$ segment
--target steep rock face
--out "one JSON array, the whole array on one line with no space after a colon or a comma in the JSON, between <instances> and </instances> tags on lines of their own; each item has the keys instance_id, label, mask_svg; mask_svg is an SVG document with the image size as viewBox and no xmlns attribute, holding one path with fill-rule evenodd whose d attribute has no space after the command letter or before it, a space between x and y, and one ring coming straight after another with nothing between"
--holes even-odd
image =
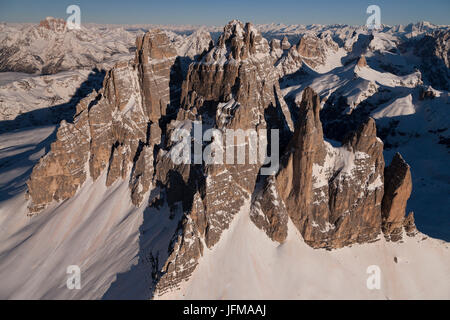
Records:
<instances>
[{"instance_id":1,"label":"steep rock face","mask_svg":"<svg viewBox=\"0 0 450 320\"><path fill-rule=\"evenodd\" d=\"M190 104L195 104L194 100L199 96L205 101L213 101L228 102L231 94L238 103L254 106L266 105L270 102L274 103L273 96L274 86L278 85L276 74L271 74L272 67L269 44L249 22L245 27L239 21L234 21L225 27L223 35L219 38L217 46L207 53L201 62L191 65L187 78L184 82L182 99L185 105ZM258 97L259 92L264 93ZM266 77L264 82L262 76Z\"/></svg>"},{"instance_id":2,"label":"steep rock face","mask_svg":"<svg viewBox=\"0 0 450 320\"><path fill-rule=\"evenodd\" d=\"M175 49L171 46L165 33L159 30L153 32L149 32L137 38L136 43L137 51L135 64L137 64L140 76L142 96L146 114L152 123L156 122L160 119L161 115L165 115L167 107L170 103L170 90L169 86L171 69L175 61L177 54Z\"/></svg>"},{"instance_id":3,"label":"steep rock face","mask_svg":"<svg viewBox=\"0 0 450 320\"><path fill-rule=\"evenodd\" d=\"M18 27L4 30L5 37L0 37L0 71L7 71L45 74L43 75L56 74L63 71L85 69L90 70L96 67L100 69L109 69L120 59L126 56L131 56L130 50L136 37L131 33L119 27L112 30L93 27L85 28L82 24L81 29L68 29L63 19L47 18L38 25L25 25Z\"/></svg>"},{"instance_id":4,"label":"steep rock face","mask_svg":"<svg viewBox=\"0 0 450 320\"><path fill-rule=\"evenodd\" d=\"M415 225L414 214L413 212L410 212L405 218L403 221L403 226L407 236L412 237L414 237L418 232L418 231Z\"/></svg>"},{"instance_id":5,"label":"steep rock face","mask_svg":"<svg viewBox=\"0 0 450 320\"><path fill-rule=\"evenodd\" d=\"M187 213L175 245L164 267L164 271L158 282L155 295L160 295L189 277L202 250L202 242L210 249L218 242L223 231L227 229L235 215L241 208L245 200L253 191L261 163L250 163L249 156L250 149L248 136L242 141L227 142L225 136L228 129L239 130L258 130L267 128L266 111L271 108L279 111L271 119L275 121L290 119L289 111L280 93L278 78L274 69L269 44L251 24L244 25L238 21L232 21L226 27L216 46L207 52L201 60L190 65L188 73L182 87L182 107L170 127L183 126L190 131L194 121L201 121L205 129L216 129L223 133L223 137L214 139L215 152L223 156L223 163L204 163L200 166L188 165L171 166L173 172L177 172L176 176L183 177L184 182L195 180L183 194L192 194L191 207ZM238 164L235 152L233 164L226 163L226 149L238 145L243 146L245 154L243 163ZM171 201L183 201L180 197ZM289 131L288 124L284 129Z\"/></svg>"},{"instance_id":6,"label":"steep rock face","mask_svg":"<svg viewBox=\"0 0 450 320\"><path fill-rule=\"evenodd\" d=\"M157 30L148 33L138 40L138 49L135 63L127 62L119 63L107 73L103 84L103 88L87 97L77 106L77 110L73 123L63 122L58 130L57 139L51 146L51 150L34 169L28 182L28 194L31 200L29 206L30 212L35 213L40 211L53 201L60 201L70 198L89 176L95 181L106 170L106 185L110 187L118 178L125 179L131 174L130 185L133 203L139 205L143 199L143 195L150 190L153 174L153 147L160 142L161 136L158 120L165 112L170 100L170 89L171 69L175 62L174 51L170 46L168 38ZM50 188L41 188L48 184Z\"/></svg>"},{"instance_id":7,"label":"steep rock face","mask_svg":"<svg viewBox=\"0 0 450 320\"><path fill-rule=\"evenodd\" d=\"M339 48L338 44L334 42L330 34L326 33L322 33L317 36L316 34L308 33L301 38L296 46L290 46L288 41L283 47L285 52L276 63L276 67L281 77L295 73L302 67L303 63L305 63L310 67L314 69L315 68L326 63L327 58L331 53L336 52Z\"/></svg>"},{"instance_id":8,"label":"steep rock face","mask_svg":"<svg viewBox=\"0 0 450 320\"><path fill-rule=\"evenodd\" d=\"M41 159L33 169L30 179L27 183L28 187L28 192L27 196L31 197L31 202L29 205L30 215L40 211L53 201L59 201L67 199L73 196L81 185L85 182L87 177L86 170L86 163L88 163L90 146L89 142L90 138L90 131L87 112L82 112L75 119L73 125L63 121L61 123L56 136L57 140L52 145L51 152ZM94 98L94 94L82 100L78 106L78 110L86 110L90 101Z\"/></svg>"},{"instance_id":9,"label":"steep rock face","mask_svg":"<svg viewBox=\"0 0 450 320\"><path fill-rule=\"evenodd\" d=\"M45 28L52 31L61 33L65 31L66 31L66 22L62 19L58 19L50 17L48 17L45 19L40 21L39 27Z\"/></svg>"},{"instance_id":10,"label":"steep rock face","mask_svg":"<svg viewBox=\"0 0 450 320\"><path fill-rule=\"evenodd\" d=\"M367 62L364 55L363 55L358 59L357 66L360 68L366 67L367 66Z\"/></svg>"},{"instance_id":11,"label":"steep rock face","mask_svg":"<svg viewBox=\"0 0 450 320\"><path fill-rule=\"evenodd\" d=\"M289 49L288 49L286 54L282 55L280 59L275 63L276 68L279 74L280 78L287 75L293 74L299 70L303 64L303 60L299 53L298 52L296 46L293 46Z\"/></svg>"},{"instance_id":12,"label":"steep rock face","mask_svg":"<svg viewBox=\"0 0 450 320\"><path fill-rule=\"evenodd\" d=\"M288 147L288 152L276 177L275 188L272 193L276 192L284 203L290 218L301 233L306 243L316 248L337 248L357 242L365 242L375 240L381 231L381 202L383 194L383 174L384 164L382 152L383 144L376 136L375 122L371 119L345 140L341 147L333 147L330 143L323 140L322 128L319 116L320 104L319 97L308 87L304 92L300 108L300 114L294 135ZM272 215L265 205L261 210L270 222ZM281 242L283 237L271 238ZM263 199L270 196L265 192Z\"/></svg>"},{"instance_id":13,"label":"steep rock face","mask_svg":"<svg viewBox=\"0 0 450 320\"><path fill-rule=\"evenodd\" d=\"M223 35L219 38L218 45L206 54L202 61L191 66L186 80L183 84L182 98L186 109L195 107L201 114L204 107L211 104L215 106L215 117L213 127L223 131L227 129L242 130L252 129L257 130L267 128L264 116L265 109L270 106L280 106L285 104L280 94L276 75L273 71L268 43L252 25L233 21L225 27ZM252 193L259 166L255 164L249 164L247 153L245 164L239 165L222 165L214 164L206 166L206 191L204 197L207 220L206 244L210 247L218 241L221 231L227 228L232 217L239 209L247 193ZM226 147L224 141L221 147ZM249 143L246 139L246 148Z\"/></svg>"},{"instance_id":14,"label":"steep rock face","mask_svg":"<svg viewBox=\"0 0 450 320\"><path fill-rule=\"evenodd\" d=\"M281 42L281 49L284 50L288 50L291 46L291 45L287 37L286 36L284 37L283 38Z\"/></svg>"},{"instance_id":15,"label":"steep rock face","mask_svg":"<svg viewBox=\"0 0 450 320\"><path fill-rule=\"evenodd\" d=\"M288 215L287 210L283 201L280 197L277 191L274 177L269 177L264 183L263 188L254 195L251 206L250 217L257 227L265 231L268 236L273 240L281 243L285 241L288 231Z\"/></svg>"},{"instance_id":16,"label":"steep rock face","mask_svg":"<svg viewBox=\"0 0 450 320\"><path fill-rule=\"evenodd\" d=\"M339 47L338 47L337 43L334 42L329 34L325 34L318 36L311 34L307 34L301 38L297 46L297 51L307 64L314 68L315 67L320 64L324 64L326 60L329 51L337 51Z\"/></svg>"},{"instance_id":17,"label":"steep rock face","mask_svg":"<svg viewBox=\"0 0 450 320\"><path fill-rule=\"evenodd\" d=\"M404 160L399 153L396 153L390 165L385 168L384 177L385 175L385 191L382 203L383 232L387 240L397 241L401 239L403 230L407 201L409 198L412 191L412 184L410 168L408 164ZM412 231L412 225L414 225L414 219L411 213L406 222L410 234Z\"/></svg>"},{"instance_id":18,"label":"steep rock face","mask_svg":"<svg viewBox=\"0 0 450 320\"><path fill-rule=\"evenodd\" d=\"M202 239L204 235L205 225L206 223L205 218L204 205L198 192L194 195L191 212L184 218L172 240L173 248L169 249L170 254L160 271L161 277L157 279L155 290L155 295L162 295L169 291L177 288L181 282L187 280L195 269L198 264L198 260L203 253L204 247Z\"/></svg>"}]
</instances>

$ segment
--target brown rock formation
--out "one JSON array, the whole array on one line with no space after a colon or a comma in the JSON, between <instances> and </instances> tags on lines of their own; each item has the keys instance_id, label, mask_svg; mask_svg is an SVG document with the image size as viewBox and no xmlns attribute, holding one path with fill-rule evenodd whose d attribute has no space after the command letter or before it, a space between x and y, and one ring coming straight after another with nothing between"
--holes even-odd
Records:
<instances>
[{"instance_id":1,"label":"brown rock formation","mask_svg":"<svg viewBox=\"0 0 450 320\"><path fill-rule=\"evenodd\" d=\"M142 200L144 195L150 188L153 177L153 147L160 142L161 131L158 125L159 118L164 115L170 100L170 72L175 60L174 52L167 37L156 29L139 38L135 63L123 62L119 63L107 73L101 90L84 99L77 107L77 111L73 123L62 122L57 134L57 140L51 145L51 150L34 169L28 182L28 194L31 199L29 207L31 213L39 212L53 201L59 201L71 198L89 176L96 181L106 169L106 185L110 187L118 178L125 179L131 174L130 185L133 201L137 206ZM43 184L50 187L42 188Z\"/></svg>"},{"instance_id":2,"label":"brown rock formation","mask_svg":"<svg viewBox=\"0 0 450 320\"><path fill-rule=\"evenodd\" d=\"M66 31L66 21L63 19L59 19L51 17L47 17L46 19L40 21L39 27L49 29L47 30L52 30L52 31L61 33Z\"/></svg>"},{"instance_id":3,"label":"brown rock formation","mask_svg":"<svg viewBox=\"0 0 450 320\"><path fill-rule=\"evenodd\" d=\"M167 236L148 256L152 266L155 294L159 295L177 287L192 274L204 249L215 246L248 197L252 199L250 216L252 221L274 241L282 242L287 238L289 218L301 233L306 243L315 248L337 248L351 244L376 240L382 229L382 198L383 202L383 230L390 235L392 228L404 227L409 236L415 233L413 214L403 219L407 193L406 175L397 179L397 174L406 168L397 160L386 169L386 182L384 176L383 144L376 136L375 123L371 118L338 147L324 140L320 115L320 99L311 88L305 89L299 108L299 117L295 128L279 86L279 65L274 65L274 58L288 46L275 40L270 45L252 25L232 21L225 28L217 44L190 65L183 83L175 51L163 32L154 30L138 38L135 62L120 62L107 73L102 89L81 101L77 108L73 123L62 123L49 153L36 165L28 182L29 208L31 213L39 212L53 201L61 201L72 197L87 179L103 179L108 187L122 179L128 179L132 203L139 207L147 197L155 209L162 204L169 214L165 218L176 232ZM233 163L174 163L172 155L177 146L176 134L180 128L192 133L195 121L200 121L205 129L215 129L225 135L227 129L241 130L277 128L285 132L290 139L278 174L256 182L262 164L249 162L250 149L248 136L242 141L235 139L231 142L214 138L220 152L237 145L245 146L244 164L237 164L237 153ZM299 44L282 53L286 64L291 57L297 62L320 63L325 46L334 47L326 35L318 37L305 37ZM191 136L188 142L192 146L200 143L204 151L210 146L210 141L199 141ZM387 193L383 200L383 187Z\"/></svg>"},{"instance_id":4,"label":"brown rock formation","mask_svg":"<svg viewBox=\"0 0 450 320\"><path fill-rule=\"evenodd\" d=\"M165 115L167 107L170 103L170 90L169 86L171 69L175 61L176 55L176 50L170 44L165 33L159 30L155 30L137 38L136 43L136 62L139 73L140 86L142 94L142 98L146 114L151 122L157 122L163 114Z\"/></svg>"},{"instance_id":5,"label":"brown rock formation","mask_svg":"<svg viewBox=\"0 0 450 320\"><path fill-rule=\"evenodd\" d=\"M297 45L292 47L285 42L285 46L281 48L286 51L275 64L275 65L280 77L287 75L293 74L301 68L304 62L312 68L315 68L326 63L327 56L332 53L338 50L339 46L333 40L329 34L325 33L318 36L311 34L306 34L302 37Z\"/></svg>"},{"instance_id":6,"label":"brown rock formation","mask_svg":"<svg viewBox=\"0 0 450 320\"><path fill-rule=\"evenodd\" d=\"M382 152L383 148L382 142L376 137L376 130L374 121L370 119L345 141L341 147L337 148L324 141L319 115L320 105L319 97L308 87L304 92L300 108L300 114L294 135L288 147L288 154L284 157L283 166L276 176L275 189L271 193L277 193L282 200L290 218L301 233L306 243L316 248L337 248L357 242L375 241L381 230L381 203L383 192L383 174L384 164ZM269 221L273 220L270 205L260 206L262 214ZM264 192L262 198L270 197L268 192ZM272 237L272 239L279 241L283 237ZM259 222L260 227L267 229Z\"/></svg>"},{"instance_id":7,"label":"brown rock formation","mask_svg":"<svg viewBox=\"0 0 450 320\"><path fill-rule=\"evenodd\" d=\"M418 232L415 225L414 217L414 213L412 212L411 212L404 218L403 222L403 226L405 230L407 236L412 237L414 237Z\"/></svg>"},{"instance_id":8,"label":"brown rock formation","mask_svg":"<svg viewBox=\"0 0 450 320\"><path fill-rule=\"evenodd\" d=\"M402 239L403 226L407 202L412 191L412 183L410 169L409 165L404 160L399 153L396 153L390 165L385 168L384 177L385 175L385 191L382 203L382 216L383 220L382 229L387 240L397 241ZM407 223L409 229L411 225L411 219L413 223L414 221L413 215L411 214Z\"/></svg>"},{"instance_id":9,"label":"brown rock formation","mask_svg":"<svg viewBox=\"0 0 450 320\"><path fill-rule=\"evenodd\" d=\"M267 107L279 105L285 107L283 111L288 112L285 102L279 93L278 79L273 69L268 42L261 35L250 23L244 25L237 21L233 21L225 27L223 35L219 38L218 45L207 53L203 60L190 66L189 72L183 86L182 100L186 109L196 108L204 117L203 108L207 105L214 105L216 116L214 127L223 131L227 129L242 130L253 129L257 130L266 128L264 117L264 111ZM206 208L207 228L205 241L208 247L213 246L219 239L222 230L226 229L234 214L238 212L244 200L253 190L257 173L259 169L259 165L249 164L248 155L244 165L207 165L205 169L206 175L206 189L203 200ZM285 118L291 118L287 113Z\"/></svg>"},{"instance_id":10,"label":"brown rock formation","mask_svg":"<svg viewBox=\"0 0 450 320\"><path fill-rule=\"evenodd\" d=\"M281 42L281 48L282 50L286 50L290 49L291 45L287 37L286 36L284 37L283 38Z\"/></svg>"},{"instance_id":11,"label":"brown rock formation","mask_svg":"<svg viewBox=\"0 0 450 320\"><path fill-rule=\"evenodd\" d=\"M288 215L287 210L276 189L274 177L270 177L266 181L262 190L258 192L252 202L250 214L251 219L257 227L265 231L268 236L273 240L281 243L285 241L288 233L287 223L288 221Z\"/></svg>"},{"instance_id":12,"label":"brown rock formation","mask_svg":"<svg viewBox=\"0 0 450 320\"><path fill-rule=\"evenodd\" d=\"M330 35L326 34L319 37L313 34L305 34L300 40L297 46L297 51L306 63L310 66L314 68L318 65L325 63L327 56L328 51L334 51L338 50L338 46L332 39Z\"/></svg>"},{"instance_id":13,"label":"brown rock formation","mask_svg":"<svg viewBox=\"0 0 450 320\"><path fill-rule=\"evenodd\" d=\"M358 59L357 66L360 68L366 67L367 66L367 62L364 55L363 55Z\"/></svg>"}]
</instances>

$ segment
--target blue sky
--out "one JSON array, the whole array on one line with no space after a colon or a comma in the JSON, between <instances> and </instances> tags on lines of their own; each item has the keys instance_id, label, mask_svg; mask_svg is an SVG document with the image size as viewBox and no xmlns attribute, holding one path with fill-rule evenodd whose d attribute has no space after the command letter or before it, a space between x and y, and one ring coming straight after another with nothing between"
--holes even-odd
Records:
<instances>
[{"instance_id":1,"label":"blue sky","mask_svg":"<svg viewBox=\"0 0 450 320\"><path fill-rule=\"evenodd\" d=\"M373 4L379 5L381 9L381 22L388 25L403 24L425 20L438 24L450 24L450 0L401 0L379 1L344 0L236 0L210 1L202 0L101 0L82 1L16 0L0 0L0 22L37 22L48 16L65 18L67 5L76 4L80 6L82 15L82 22L129 24L142 24L146 23L163 24L193 24L222 25L233 19L258 23L310 24L314 23L329 24L338 23L354 25L364 24L368 16L365 12L368 5Z\"/></svg>"}]
</instances>

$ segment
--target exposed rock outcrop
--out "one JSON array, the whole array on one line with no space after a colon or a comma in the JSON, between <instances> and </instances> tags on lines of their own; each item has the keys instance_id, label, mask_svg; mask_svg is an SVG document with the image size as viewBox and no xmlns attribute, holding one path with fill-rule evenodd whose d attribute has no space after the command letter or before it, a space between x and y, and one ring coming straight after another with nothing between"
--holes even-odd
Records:
<instances>
[{"instance_id":1,"label":"exposed rock outcrop","mask_svg":"<svg viewBox=\"0 0 450 320\"><path fill-rule=\"evenodd\" d=\"M250 219L274 241L282 243L287 238L289 218L300 232L305 242L312 247L330 249L377 240L382 230L393 240L394 229L404 228L409 236L415 234L413 214L403 219L408 193L407 171L404 163L397 159L384 172L383 145L376 135L375 121L370 118L343 140L342 145L325 140L319 115L321 106L319 97L311 88L306 88L298 108L298 120L295 127L279 86L280 64L274 63L278 58L295 59L300 65L305 61L311 66L322 63L323 50L336 48L329 35L305 36L296 47L288 47L287 39L267 41L252 24L232 21L225 28L217 43L202 54L185 70L174 48L164 32L152 30L136 40L136 55L134 61L118 63L106 75L102 89L93 93L78 104L73 123L62 122L50 152L36 165L28 182L29 209L32 214L39 212L54 201L61 201L72 197L88 179L104 179L107 187L122 179L128 182L133 205L140 206L148 199L149 205L167 214L165 218L175 232L144 255L151 263L153 284L152 293L158 296L179 286L181 282L190 277L204 251L215 246L247 199L251 199ZM263 176L261 158L254 162L249 159L256 153L265 155L278 141L280 150L285 150L280 167L269 177ZM258 143L260 150L253 150L248 129L263 135L266 129L280 129L280 139ZM186 161L175 162L173 155L180 151L182 141L188 148ZM208 151L215 162L196 159L198 148L204 157ZM227 131L231 129L245 135L228 140ZM215 129L208 141L203 134L210 129ZM231 163L227 161L228 149L234 150ZM201 138L196 132L199 122Z\"/></svg>"},{"instance_id":2,"label":"exposed rock outcrop","mask_svg":"<svg viewBox=\"0 0 450 320\"><path fill-rule=\"evenodd\" d=\"M161 132L158 122L170 103L170 92L171 70L175 62L175 52L164 34L157 30L148 33L137 39L136 63L123 62L119 63L107 73L101 90L97 93L93 93L79 103L73 123L63 122L58 130L56 142L52 144L50 152L35 167L28 182L28 193L31 199L29 207L31 213L39 212L53 201L59 201L71 198L88 177L97 180L106 169L106 185L110 187L118 178L125 179L131 174L130 185L133 201L137 206L141 202L145 193L149 191L153 174L153 147L161 140ZM43 184L50 187L42 188Z\"/></svg>"},{"instance_id":3,"label":"exposed rock outcrop","mask_svg":"<svg viewBox=\"0 0 450 320\"><path fill-rule=\"evenodd\" d=\"M39 27L45 28L49 30L51 30L55 32L62 33L66 31L66 24L65 20L51 17L47 17L46 19L40 21Z\"/></svg>"},{"instance_id":4,"label":"exposed rock outcrop","mask_svg":"<svg viewBox=\"0 0 450 320\"><path fill-rule=\"evenodd\" d=\"M414 218L414 214L415 213L411 212L404 218L403 222L403 226L407 236L412 237L414 237L418 232L418 231L416 227Z\"/></svg>"},{"instance_id":5,"label":"exposed rock outcrop","mask_svg":"<svg viewBox=\"0 0 450 320\"><path fill-rule=\"evenodd\" d=\"M334 42L329 34L324 34L319 36L319 37L313 34L305 34L300 40L297 46L297 51L307 64L313 68L320 64L324 64L326 62L327 54L331 51L337 51L339 47L338 47L337 43Z\"/></svg>"},{"instance_id":6,"label":"exposed rock outcrop","mask_svg":"<svg viewBox=\"0 0 450 320\"><path fill-rule=\"evenodd\" d=\"M191 65L187 78L183 84L182 100L184 104L184 109L199 110L200 116L207 118L206 107L215 109L215 119L213 127L224 132L228 129L241 130L253 129L257 130L266 128L265 109L271 106L284 106L285 118L290 118L287 108L279 92L278 79L274 71L270 55L270 49L268 43L250 23L244 25L237 21L233 21L225 27L223 35L219 38L217 46L208 52L200 62ZM209 165L205 167L206 179L206 192L203 197L206 204L207 229L205 242L210 247L217 242L222 231L227 228L232 216L238 212L243 200L253 191L256 176L260 166L246 161L241 165ZM245 143L248 148L248 137ZM225 141L221 146L226 147Z\"/></svg>"},{"instance_id":7,"label":"exposed rock outcrop","mask_svg":"<svg viewBox=\"0 0 450 320\"><path fill-rule=\"evenodd\" d=\"M282 50L286 50L290 49L291 45L287 37L286 36L284 37L283 38L281 42L281 48Z\"/></svg>"},{"instance_id":8,"label":"exposed rock outcrop","mask_svg":"<svg viewBox=\"0 0 450 320\"><path fill-rule=\"evenodd\" d=\"M367 62L364 55L363 55L358 59L357 66L360 68L366 67L367 66Z\"/></svg>"},{"instance_id":9,"label":"exposed rock outcrop","mask_svg":"<svg viewBox=\"0 0 450 320\"><path fill-rule=\"evenodd\" d=\"M319 116L320 104L319 97L308 87L304 92L300 108L300 114L295 133L288 147L288 152L276 177L275 188L265 188L272 193L277 193L284 204L290 218L301 233L306 243L316 248L337 248L354 243L373 241L377 238L381 230L381 203L383 192L383 174L384 164L382 152L383 144L376 136L375 122L371 119L346 139L341 147L334 147L323 139L322 127ZM259 201L258 205L269 222L271 219L270 205L263 205ZM269 198L268 192L264 192L262 198ZM271 238L281 242L283 237ZM277 194L271 198L278 198Z\"/></svg>"},{"instance_id":10,"label":"exposed rock outcrop","mask_svg":"<svg viewBox=\"0 0 450 320\"><path fill-rule=\"evenodd\" d=\"M385 175L385 191L382 203L382 214L383 222L382 227L386 240L396 241L401 240L402 236L407 202L412 191L412 184L410 168L400 154L396 153L390 165L385 168L384 177ZM407 221L405 223L410 233L413 233L413 229L414 221L413 214L410 214Z\"/></svg>"},{"instance_id":11,"label":"exposed rock outcrop","mask_svg":"<svg viewBox=\"0 0 450 320\"><path fill-rule=\"evenodd\" d=\"M157 30L158 31L149 32L140 37L136 41L136 63L139 74L140 86L142 94L144 109L150 121L153 123L157 122L166 112L167 107L170 103L170 88L169 83L171 79L171 70L177 55L175 48L173 48L164 32Z\"/></svg>"},{"instance_id":12,"label":"exposed rock outcrop","mask_svg":"<svg viewBox=\"0 0 450 320\"><path fill-rule=\"evenodd\" d=\"M305 62L310 67L314 69L315 68L326 63L327 58L329 54L336 52L339 48L338 44L334 42L330 34L326 33L319 34L319 37L314 34L307 33L302 37L297 45L292 47L285 42L285 46L282 45L283 49L285 52L276 63L276 67L280 77L293 74L299 70Z\"/></svg>"},{"instance_id":13,"label":"exposed rock outcrop","mask_svg":"<svg viewBox=\"0 0 450 320\"><path fill-rule=\"evenodd\" d=\"M288 229L287 225L288 221L288 214L284 203L277 192L274 178L270 177L265 182L262 190L256 193L255 197L252 202L250 214L251 219L257 227L265 231L268 236L273 240L281 243L285 241L288 233Z\"/></svg>"},{"instance_id":14,"label":"exposed rock outcrop","mask_svg":"<svg viewBox=\"0 0 450 320\"><path fill-rule=\"evenodd\" d=\"M268 108L279 110L270 119L276 121L292 122L287 106L281 95L277 76L274 68L269 44L250 23L244 25L238 21L232 21L226 27L216 46L207 52L201 60L190 65L186 79L182 87L182 106L171 127L182 126L191 130L194 121L201 121L205 129L215 129L223 133L223 137L214 139L215 150L223 156L223 163L202 164L200 169L202 173L196 172L195 166L189 164L171 167L178 177L195 177L196 182L183 194L193 194L192 205L185 220L186 227L181 229L180 239L184 239L170 254L165 271L158 282L156 295L162 294L171 286L177 286L182 279L177 277L181 269L185 274L185 279L192 270L201 250L201 245L203 241L209 249L218 242L223 231L227 229L232 220L252 193L261 164L249 162L250 145L248 135L243 141L235 140L231 142L226 140L227 129L238 130L258 130L267 128L266 115ZM235 148L238 144L244 148L245 156L244 162L238 165L236 152L232 165L225 162L227 147ZM283 130L290 131L287 123ZM179 198L172 201L183 201Z\"/></svg>"}]
</instances>

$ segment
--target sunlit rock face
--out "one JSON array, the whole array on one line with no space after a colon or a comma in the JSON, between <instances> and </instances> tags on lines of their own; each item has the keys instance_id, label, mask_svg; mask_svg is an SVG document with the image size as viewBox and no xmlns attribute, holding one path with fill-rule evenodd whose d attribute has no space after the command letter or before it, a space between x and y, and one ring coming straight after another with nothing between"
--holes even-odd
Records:
<instances>
[{"instance_id":1,"label":"sunlit rock face","mask_svg":"<svg viewBox=\"0 0 450 320\"><path fill-rule=\"evenodd\" d=\"M335 147L323 139L322 127L319 116L320 104L319 98L313 90L306 88L300 107L300 114L294 135L290 143L281 168L271 186L264 189L270 194L261 197L265 199L274 198L277 205L282 206L289 216L301 233L306 243L314 247L337 248L357 242L365 242L375 240L381 231L381 202L383 194L383 178L384 162L382 153L383 144L376 136L375 122L371 118L355 132L347 138L341 147ZM259 201L260 212L269 222L270 228L274 229L270 203L265 206ZM275 216L279 223L286 224L286 220ZM277 241L283 241L283 237L278 236L279 232L275 232ZM282 230L287 227L276 227ZM268 227L262 227L268 231Z\"/></svg>"},{"instance_id":2,"label":"sunlit rock face","mask_svg":"<svg viewBox=\"0 0 450 320\"><path fill-rule=\"evenodd\" d=\"M127 179L131 174L130 185L133 203L140 204L145 193L149 191L153 177L153 147L161 140L161 132L158 122L170 103L170 88L171 70L175 62L175 52L165 34L157 30L149 32L137 39L137 50L135 62L119 62L107 73L102 88L97 92L92 93L78 104L73 123L62 122L57 133L57 140L52 144L51 151L36 165L28 182L28 194L31 199L29 207L31 213L39 212L53 201L61 201L72 197L85 181L89 177L96 181L106 169L106 185L110 186L118 179Z\"/></svg>"},{"instance_id":3,"label":"sunlit rock face","mask_svg":"<svg viewBox=\"0 0 450 320\"><path fill-rule=\"evenodd\" d=\"M199 54L189 58L193 61L186 70L178 54L182 50L174 47L164 32L152 30L137 38L135 60L118 63L107 72L102 88L90 94L79 103L72 123L62 122L50 151L34 168L28 183L29 214L37 214L54 202L64 201L74 196L88 179L97 180L104 177L107 188L119 181L127 181L132 203L136 206L148 206L157 210L167 208L163 221L170 220L174 228L156 248L147 248L146 257L152 269L152 293L158 297L177 287L191 276L205 250L213 249L246 201L250 201L250 219L273 240L282 243L287 239L289 219L310 247L331 249L378 240L382 232L392 241L397 241L399 232L415 235L413 214L404 219L406 202L412 189L409 167L399 155L385 170L382 141L377 138L375 122L370 117L339 143L325 139L320 118L321 101L318 94L309 87L303 90L302 99L291 107L297 115L295 125L279 85L280 78L305 63L312 67L325 63L325 52L338 50L336 43L328 35L303 37L297 46L291 46L287 38L269 43L252 24L232 20L224 29L216 44L211 46L209 35L196 34ZM214 142L216 155L223 153L222 162L212 163L191 161L175 163L172 156L177 147L176 137L180 130L192 134L197 122L202 124L201 134L211 128L224 135L228 129L259 131L278 128L280 139L263 146L264 156L277 141L282 152L280 166L269 176L262 174L262 162L250 163L250 141L248 135L241 141L212 137L208 142L190 136L189 145L199 145L202 152ZM238 145L245 150L244 163L239 164L235 153L232 164L225 161L225 149ZM362 55L357 64L361 69L368 65Z\"/></svg>"}]
</instances>

